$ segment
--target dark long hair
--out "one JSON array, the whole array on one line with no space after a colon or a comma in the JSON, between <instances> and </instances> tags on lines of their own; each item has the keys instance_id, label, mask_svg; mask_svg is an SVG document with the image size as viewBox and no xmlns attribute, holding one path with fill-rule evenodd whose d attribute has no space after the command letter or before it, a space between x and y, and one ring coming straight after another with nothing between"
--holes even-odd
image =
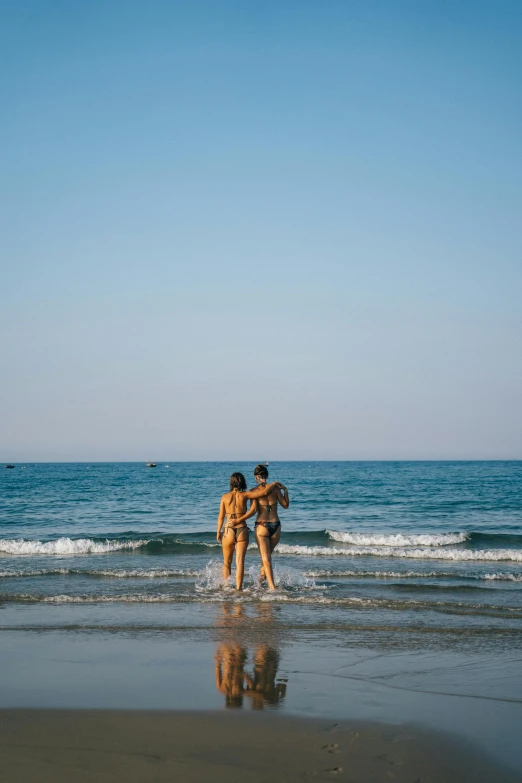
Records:
<instances>
[{"instance_id":1,"label":"dark long hair","mask_svg":"<svg viewBox=\"0 0 522 783\"><path fill-rule=\"evenodd\" d=\"M247 488L246 480L244 476L241 472L234 472L230 477L230 490L232 491L234 490L245 491Z\"/></svg>"}]
</instances>

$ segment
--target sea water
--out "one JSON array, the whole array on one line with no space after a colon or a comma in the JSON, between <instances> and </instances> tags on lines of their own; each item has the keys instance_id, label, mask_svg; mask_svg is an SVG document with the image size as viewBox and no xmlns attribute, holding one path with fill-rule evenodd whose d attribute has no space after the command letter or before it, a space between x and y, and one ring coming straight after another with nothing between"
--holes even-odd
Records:
<instances>
[{"instance_id":1,"label":"sea water","mask_svg":"<svg viewBox=\"0 0 522 783\"><path fill-rule=\"evenodd\" d=\"M270 464L270 478L287 484L292 502L288 510L281 509L282 535L274 556L276 594L258 585L259 554L252 534L247 555L245 591L232 597L246 606L269 602L278 608L278 624L357 629L424 630L441 640L469 629L468 643L509 645L522 620L522 462L285 462ZM227 491L230 472L242 470L253 486L253 463L170 463L151 468L135 463L25 464L0 472L0 593L4 610L0 624L55 623L58 614L26 611L32 606L78 605L68 616L68 623L86 622L85 605L115 605L105 616L111 624L193 623L194 614L182 611L191 604L210 605L231 600L231 589L221 578L221 551L215 532L220 495ZM151 609L152 604L170 606L168 613ZM91 612L90 616L103 624L103 614Z\"/></svg>"}]
</instances>

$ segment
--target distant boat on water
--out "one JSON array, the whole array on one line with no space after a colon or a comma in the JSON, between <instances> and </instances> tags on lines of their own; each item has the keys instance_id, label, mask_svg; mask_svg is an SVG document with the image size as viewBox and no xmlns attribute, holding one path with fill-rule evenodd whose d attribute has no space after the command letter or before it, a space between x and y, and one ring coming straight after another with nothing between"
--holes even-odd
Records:
<instances>
[{"instance_id":1,"label":"distant boat on water","mask_svg":"<svg viewBox=\"0 0 522 783\"><path fill-rule=\"evenodd\" d=\"M6 464L5 467L7 469L11 469L15 468L15 465L13 464Z\"/></svg>"},{"instance_id":2,"label":"distant boat on water","mask_svg":"<svg viewBox=\"0 0 522 783\"><path fill-rule=\"evenodd\" d=\"M153 468L153 467L157 467L156 463L152 462L146 462L146 467Z\"/></svg>"}]
</instances>

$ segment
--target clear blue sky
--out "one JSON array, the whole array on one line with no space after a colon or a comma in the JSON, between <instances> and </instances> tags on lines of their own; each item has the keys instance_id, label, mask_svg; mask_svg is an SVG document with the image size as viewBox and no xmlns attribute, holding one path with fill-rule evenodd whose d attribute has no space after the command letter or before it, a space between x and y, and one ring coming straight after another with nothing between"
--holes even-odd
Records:
<instances>
[{"instance_id":1,"label":"clear blue sky","mask_svg":"<svg viewBox=\"0 0 522 783\"><path fill-rule=\"evenodd\" d=\"M522 458L521 262L522 8L521 2L324 0L217 0L182 2L0 0L0 228L1 240L0 327L0 460Z\"/></svg>"}]
</instances>

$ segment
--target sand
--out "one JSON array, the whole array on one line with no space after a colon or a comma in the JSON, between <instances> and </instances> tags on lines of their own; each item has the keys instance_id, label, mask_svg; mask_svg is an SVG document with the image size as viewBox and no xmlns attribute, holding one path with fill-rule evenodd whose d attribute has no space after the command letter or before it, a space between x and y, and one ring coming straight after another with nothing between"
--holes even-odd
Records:
<instances>
[{"instance_id":1,"label":"sand","mask_svg":"<svg viewBox=\"0 0 522 783\"><path fill-rule=\"evenodd\" d=\"M135 783L145 781L243 783L338 780L353 783L462 783L469 780L475 783L517 783L519 777L483 756L477 748L416 726L393 726L374 723L281 717L273 713L100 711L70 710L0 710L0 778L8 783L81 783L85 781Z\"/></svg>"}]
</instances>

